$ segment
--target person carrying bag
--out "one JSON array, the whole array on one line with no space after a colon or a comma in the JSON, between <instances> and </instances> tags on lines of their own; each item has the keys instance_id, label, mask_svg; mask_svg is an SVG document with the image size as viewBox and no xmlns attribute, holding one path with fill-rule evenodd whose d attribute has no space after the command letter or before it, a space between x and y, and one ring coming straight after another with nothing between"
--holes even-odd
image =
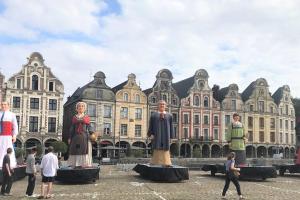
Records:
<instances>
[{"instance_id":1,"label":"person carrying bag","mask_svg":"<svg viewBox=\"0 0 300 200\"><path fill-rule=\"evenodd\" d=\"M240 185L238 179L240 168L236 168L235 165L235 154L234 152L230 152L227 158L226 167L226 176L225 183L222 194L222 199L226 199L226 196L225 196L230 184L230 181L232 181L236 188L237 192L239 196L239 199L244 199L241 193Z\"/></svg>"}]
</instances>

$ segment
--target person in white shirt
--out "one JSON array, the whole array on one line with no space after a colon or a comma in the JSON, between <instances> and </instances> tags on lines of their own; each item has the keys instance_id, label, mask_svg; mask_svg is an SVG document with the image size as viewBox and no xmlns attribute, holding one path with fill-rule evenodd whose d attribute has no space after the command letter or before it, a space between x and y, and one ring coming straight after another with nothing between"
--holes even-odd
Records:
<instances>
[{"instance_id":1,"label":"person in white shirt","mask_svg":"<svg viewBox=\"0 0 300 200\"><path fill-rule=\"evenodd\" d=\"M37 198L40 199L46 198L51 198L51 195L50 195L52 187L52 184L56 175L57 169L59 168L58 163L58 159L56 155L54 154L53 153L53 147L51 146L48 147L48 152L47 154L43 156L40 167L41 168L42 182L41 191L41 195ZM47 186L46 195L45 194L45 189L44 191L45 186Z\"/></svg>"}]
</instances>

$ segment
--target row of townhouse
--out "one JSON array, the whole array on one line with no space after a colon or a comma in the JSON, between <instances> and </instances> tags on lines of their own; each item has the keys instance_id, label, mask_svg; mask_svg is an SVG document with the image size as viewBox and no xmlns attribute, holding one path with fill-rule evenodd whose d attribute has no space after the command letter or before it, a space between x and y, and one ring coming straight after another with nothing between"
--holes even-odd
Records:
<instances>
[{"instance_id":1,"label":"row of townhouse","mask_svg":"<svg viewBox=\"0 0 300 200\"><path fill-rule=\"evenodd\" d=\"M94 155L111 156L111 152L107 150L106 146L112 146L126 148L146 148L152 144L147 139L148 120L151 113L157 111L157 102L162 99L168 103L167 111L173 114L173 125L176 136L171 145L171 151L172 155L187 156L199 155L203 157L217 157L224 156L229 150L225 137L226 130L231 121L233 113L238 112L245 127L245 132L248 138L246 151L248 157L270 157L275 153L282 152L287 157L295 153L295 113L289 87L286 85L281 87L271 96L267 80L260 78L254 81L240 94L237 84L231 84L223 89L215 85L212 89L208 83L208 73L203 69L197 70L194 76L172 84L173 77L171 71L162 68L157 74L153 87L143 91L138 85L134 74L130 74L127 80L112 88L105 83L106 75L100 71L94 75L94 80L79 88L70 96L64 106L64 133L67 133L70 126L71 118L75 113L75 106L78 101L83 101L87 103L87 112L91 117L92 125L99 134L99 142L94 145Z\"/></svg>"},{"instance_id":2,"label":"row of townhouse","mask_svg":"<svg viewBox=\"0 0 300 200\"><path fill-rule=\"evenodd\" d=\"M239 112L248 138L247 149L247 157L272 156L276 151L280 151L287 157L295 153L295 113L289 87L286 85L281 87L271 96L267 80L260 78L254 81L240 94L237 84L231 84L223 89L215 85L211 88L208 82L208 73L203 69L197 70L194 76L175 83L172 82L173 78L171 71L163 69L158 72L153 87L143 91L137 83L135 74L128 75L128 79L122 83L112 88L105 83L105 74L101 71L96 73L92 81L79 88L68 98L63 106L64 87L60 80L55 77L50 68L44 64L44 59L40 53L34 52L28 57L28 61L19 72L10 77L6 83L4 76L0 73L0 97L10 101L12 111L16 114L19 125L19 132L17 146L26 147L41 144L46 146L55 141L67 138L72 117L75 113L75 106L78 101L83 101L87 103L87 113L91 118L91 124L99 135L99 140L93 147L94 155L110 156L108 151L103 147L112 146L126 148L145 148L151 145L147 138L148 119L151 113L157 111L157 103L161 98L168 103L167 111L173 114L173 124L176 136L171 145L171 151L173 155L187 156L200 155L204 157L217 157L225 155L228 151L228 145L225 139L226 130L231 121L232 113Z\"/></svg>"}]
</instances>

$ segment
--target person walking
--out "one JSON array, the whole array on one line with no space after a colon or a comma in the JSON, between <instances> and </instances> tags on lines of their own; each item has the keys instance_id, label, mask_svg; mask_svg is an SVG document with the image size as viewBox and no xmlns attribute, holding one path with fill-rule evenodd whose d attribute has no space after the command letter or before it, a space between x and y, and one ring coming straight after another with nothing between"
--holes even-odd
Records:
<instances>
[{"instance_id":1,"label":"person walking","mask_svg":"<svg viewBox=\"0 0 300 200\"><path fill-rule=\"evenodd\" d=\"M58 167L59 169L58 163L58 159L56 155L54 154L53 153L53 147L51 146L48 147L48 152L47 154L43 156L40 167L41 169L42 181L41 190L41 194L38 198L38 199L42 199L47 198L45 199L51 198L51 194L52 186ZM45 185L47 189L45 193Z\"/></svg>"},{"instance_id":2,"label":"person walking","mask_svg":"<svg viewBox=\"0 0 300 200\"><path fill-rule=\"evenodd\" d=\"M35 195L33 195L33 192L35 187L36 175L37 172L35 162L35 157L37 150L34 146L31 150L30 148L30 153L27 157L26 162L26 173L28 176L28 184L26 192L26 196L29 197L35 197Z\"/></svg>"},{"instance_id":3,"label":"person walking","mask_svg":"<svg viewBox=\"0 0 300 200\"><path fill-rule=\"evenodd\" d=\"M226 176L225 183L222 194L222 199L226 199L226 196L225 196L230 184L230 181L232 181L236 188L237 192L239 196L239 199L244 199L244 198L241 193L240 185L238 180L238 176L239 174L240 168L236 168L235 165L235 152L230 152L227 158L226 167Z\"/></svg>"},{"instance_id":4,"label":"person walking","mask_svg":"<svg viewBox=\"0 0 300 200\"><path fill-rule=\"evenodd\" d=\"M3 181L1 189L1 195L7 196L11 196L10 189L11 191L13 177L13 173L14 171L12 167L11 166L11 160L10 158L12 154L12 148L8 148L7 150L7 154L4 157L2 163L2 169Z\"/></svg>"}]
</instances>

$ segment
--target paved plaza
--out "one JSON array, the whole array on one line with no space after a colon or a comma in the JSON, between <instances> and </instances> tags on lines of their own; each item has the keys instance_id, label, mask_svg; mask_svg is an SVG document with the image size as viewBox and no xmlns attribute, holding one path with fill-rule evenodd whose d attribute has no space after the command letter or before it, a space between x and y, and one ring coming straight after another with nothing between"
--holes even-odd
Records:
<instances>
[{"instance_id":1,"label":"paved plaza","mask_svg":"<svg viewBox=\"0 0 300 200\"><path fill-rule=\"evenodd\" d=\"M221 192L224 185L224 175L218 175L214 177L202 171L190 171L190 180L178 183L157 183L141 179L138 174L131 170L132 165L106 165L101 167L100 179L94 183L79 185L76 184L70 185L55 183L53 193L52 199L93 199L110 200L114 199L123 200L170 200L221 199ZM286 176L273 179L269 179L265 181L240 181L243 194L248 199L270 199L274 200L293 199L300 199L300 174L294 175L287 174ZM14 183L12 190L13 197L5 197L1 196L1 199L30 199L24 196L27 184L27 177ZM238 199L232 183L227 194L228 199ZM39 175L36 186L35 193L39 195L41 182L41 178Z\"/></svg>"}]
</instances>

